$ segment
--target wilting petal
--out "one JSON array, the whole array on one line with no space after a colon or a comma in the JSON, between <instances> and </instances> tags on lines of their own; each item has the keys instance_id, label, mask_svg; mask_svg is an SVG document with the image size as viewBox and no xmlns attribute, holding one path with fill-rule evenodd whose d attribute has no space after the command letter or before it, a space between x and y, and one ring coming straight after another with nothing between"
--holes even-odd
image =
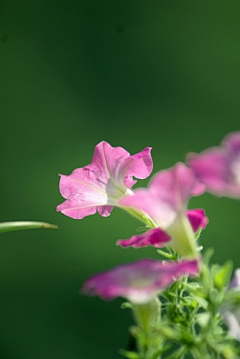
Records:
<instances>
[{"instance_id":1,"label":"wilting petal","mask_svg":"<svg viewBox=\"0 0 240 359\"><path fill-rule=\"evenodd\" d=\"M174 280L182 275L187 274L191 276L197 275L199 271L197 261L169 262L164 262L148 259L143 259L136 262L119 266L107 272L95 275L86 281L83 287L83 292L90 295L97 295L103 299L110 300L119 297L123 297L135 304L142 304L150 302L157 294L164 290L174 282Z\"/></svg>"},{"instance_id":2,"label":"wilting petal","mask_svg":"<svg viewBox=\"0 0 240 359\"><path fill-rule=\"evenodd\" d=\"M126 240L119 240L115 243L124 248L130 247L137 248L151 246L159 248L166 246L171 246L171 240L171 236L159 228L155 228L147 231L139 235L133 235L130 239ZM197 209L193 210L188 210L186 214L188 218L194 232L196 232L200 229L204 229L208 222L208 218L207 218L203 209Z\"/></svg>"},{"instance_id":3,"label":"wilting petal","mask_svg":"<svg viewBox=\"0 0 240 359\"><path fill-rule=\"evenodd\" d=\"M236 198L240 198L240 132L235 132L229 134L222 142L221 146L210 148L199 154L189 154L187 161L202 183L206 185L208 191L216 195Z\"/></svg>"},{"instance_id":4,"label":"wilting petal","mask_svg":"<svg viewBox=\"0 0 240 359\"><path fill-rule=\"evenodd\" d=\"M125 240L118 240L115 244L119 245L124 248L130 247L137 248L151 246L149 245L159 248L166 246L169 241L171 241L171 237L169 235L159 228L153 228L155 229L151 229L140 235L135 235L130 238L131 239Z\"/></svg>"},{"instance_id":5,"label":"wilting petal","mask_svg":"<svg viewBox=\"0 0 240 359\"><path fill-rule=\"evenodd\" d=\"M111 147L108 143L103 141L96 146L91 164L82 168L75 169L70 176L61 175L60 184L60 190L61 194L66 200L56 208L57 210L72 218L79 219L97 212L104 217L109 216L113 206L117 206L119 200L127 194L132 186L136 181L132 177L143 179L149 176L152 170L151 148L147 148L139 153L132 156L121 147Z\"/></svg>"}]
</instances>

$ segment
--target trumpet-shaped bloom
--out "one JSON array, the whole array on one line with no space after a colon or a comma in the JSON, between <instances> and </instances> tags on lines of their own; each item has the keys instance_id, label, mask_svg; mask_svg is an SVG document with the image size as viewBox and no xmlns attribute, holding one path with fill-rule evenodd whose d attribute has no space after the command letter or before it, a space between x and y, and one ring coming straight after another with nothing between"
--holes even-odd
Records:
<instances>
[{"instance_id":1,"label":"trumpet-shaped bloom","mask_svg":"<svg viewBox=\"0 0 240 359\"><path fill-rule=\"evenodd\" d=\"M107 142L103 141L95 147L95 149L91 164L82 168L75 169L69 176L61 175L60 184L60 190L61 194L66 200L56 208L64 214L75 219L81 219L86 216L95 214L97 210L99 214L104 217L109 216L114 206L118 206L118 201L127 194L131 192L130 188L136 183L132 176L140 179L144 179L149 176L152 170L153 166L151 155L151 148L147 147L141 152L131 156L127 151L120 147L112 147Z\"/></svg>"},{"instance_id":2,"label":"trumpet-shaped bloom","mask_svg":"<svg viewBox=\"0 0 240 359\"><path fill-rule=\"evenodd\" d=\"M189 154L187 161L198 177L206 186L208 191L216 195L236 198L240 198L240 132L232 132L222 142L221 146L217 147L213 147L206 150L199 154Z\"/></svg>"},{"instance_id":3,"label":"trumpet-shaped bloom","mask_svg":"<svg viewBox=\"0 0 240 359\"><path fill-rule=\"evenodd\" d=\"M192 257L197 256L197 247L194 232L186 214L188 200L193 196L199 195L203 193L205 189L204 185L199 183L193 171L187 167L182 163L178 163L171 169L158 172L151 181L148 189L138 189L134 191L134 195L124 197L120 202L121 205L130 207L134 209L146 212L152 219L156 227L158 227L171 237L171 245L181 256Z\"/></svg>"},{"instance_id":4,"label":"trumpet-shaped bloom","mask_svg":"<svg viewBox=\"0 0 240 359\"><path fill-rule=\"evenodd\" d=\"M158 294L172 284L174 280L185 274L192 276L197 275L199 271L197 261L167 262L158 261L150 259L143 259L133 263L121 265L109 271L98 274L92 277L86 281L83 287L83 292L90 295L97 295L103 299L110 300L119 297L123 297L135 304L144 304L150 302Z\"/></svg>"},{"instance_id":5,"label":"trumpet-shaped bloom","mask_svg":"<svg viewBox=\"0 0 240 359\"><path fill-rule=\"evenodd\" d=\"M124 248L129 247L138 248L142 247L153 246L159 248L170 245L171 247L171 236L159 228L151 229L140 235L133 235L130 239L126 240L119 240L115 243ZM192 228L195 233L200 229L204 229L208 223L208 219L205 214L204 210L200 209L193 210L188 210L186 213Z\"/></svg>"}]
</instances>

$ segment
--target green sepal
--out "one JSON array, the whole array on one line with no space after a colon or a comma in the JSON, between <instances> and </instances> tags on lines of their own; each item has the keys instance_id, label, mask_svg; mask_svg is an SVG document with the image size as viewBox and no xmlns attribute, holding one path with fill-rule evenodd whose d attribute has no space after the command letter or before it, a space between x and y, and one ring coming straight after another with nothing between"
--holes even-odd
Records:
<instances>
[{"instance_id":1,"label":"green sepal","mask_svg":"<svg viewBox=\"0 0 240 359\"><path fill-rule=\"evenodd\" d=\"M221 301L219 297L220 294L219 293L217 289L215 288L211 288L209 292L209 298L212 304L217 305L219 305Z\"/></svg>"},{"instance_id":2,"label":"green sepal","mask_svg":"<svg viewBox=\"0 0 240 359\"><path fill-rule=\"evenodd\" d=\"M184 283L184 286L189 293L191 294L192 302L192 307L197 307L196 302L205 309L207 309L208 305L208 303L206 299L206 293L202 290L203 288L196 282L192 282L188 283Z\"/></svg>"},{"instance_id":3,"label":"green sepal","mask_svg":"<svg viewBox=\"0 0 240 359\"><path fill-rule=\"evenodd\" d=\"M197 302L199 306L203 307L206 311L208 307L208 302L202 297L200 295L196 295L193 293L191 293L191 297L193 298L193 307L197 307L196 306L195 302Z\"/></svg>"},{"instance_id":4,"label":"green sepal","mask_svg":"<svg viewBox=\"0 0 240 359\"><path fill-rule=\"evenodd\" d=\"M178 255L173 253L168 253L162 250L158 249L157 252L159 254L170 260L176 260L178 259Z\"/></svg>"},{"instance_id":5,"label":"green sepal","mask_svg":"<svg viewBox=\"0 0 240 359\"><path fill-rule=\"evenodd\" d=\"M172 340L175 341L180 339L180 331L178 330L179 328L175 326L175 327L168 324L170 323L167 322L161 322L160 324L155 327L155 331L163 338L170 341ZM164 350L165 352L168 348Z\"/></svg>"},{"instance_id":6,"label":"green sepal","mask_svg":"<svg viewBox=\"0 0 240 359\"><path fill-rule=\"evenodd\" d=\"M199 283L195 282L190 282L188 283L183 283L184 287L190 291L195 291L200 289L201 287Z\"/></svg>"},{"instance_id":7,"label":"green sepal","mask_svg":"<svg viewBox=\"0 0 240 359\"><path fill-rule=\"evenodd\" d=\"M137 232L144 232L150 229L150 228L146 226L147 227L139 227L137 228Z\"/></svg>"},{"instance_id":8,"label":"green sepal","mask_svg":"<svg viewBox=\"0 0 240 359\"><path fill-rule=\"evenodd\" d=\"M211 260L213 255L214 255L215 250L212 248L208 248L204 254L204 255L203 261L208 268L209 265Z\"/></svg>"},{"instance_id":9,"label":"green sepal","mask_svg":"<svg viewBox=\"0 0 240 359\"><path fill-rule=\"evenodd\" d=\"M55 229L59 228L59 226L43 222L39 222L21 221L18 221L14 222L4 222L0 223L0 233L2 232L6 232L20 230L31 229L40 228L51 229Z\"/></svg>"},{"instance_id":10,"label":"green sepal","mask_svg":"<svg viewBox=\"0 0 240 359\"><path fill-rule=\"evenodd\" d=\"M195 238L197 241L200 236L202 231L202 229L200 226L197 231L195 233Z\"/></svg>"},{"instance_id":11,"label":"green sepal","mask_svg":"<svg viewBox=\"0 0 240 359\"><path fill-rule=\"evenodd\" d=\"M224 265L220 267L215 275L214 280L214 282L217 288L221 290L222 288L227 287L230 281L231 276L233 267L233 265L232 261L227 261Z\"/></svg>"},{"instance_id":12,"label":"green sepal","mask_svg":"<svg viewBox=\"0 0 240 359\"><path fill-rule=\"evenodd\" d=\"M133 307L133 305L129 302L125 302L121 304L121 309L132 309Z\"/></svg>"}]
</instances>

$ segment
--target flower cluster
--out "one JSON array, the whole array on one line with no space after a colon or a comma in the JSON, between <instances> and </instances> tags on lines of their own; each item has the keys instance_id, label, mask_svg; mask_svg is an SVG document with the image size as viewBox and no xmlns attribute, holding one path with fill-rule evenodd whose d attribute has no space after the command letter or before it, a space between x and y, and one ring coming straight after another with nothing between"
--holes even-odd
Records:
<instances>
[{"instance_id":1,"label":"flower cluster","mask_svg":"<svg viewBox=\"0 0 240 359\"><path fill-rule=\"evenodd\" d=\"M82 168L75 169L69 176L61 174L60 185L60 193L66 199L56 210L74 219L81 219L97 212L104 217L108 217L114 207L119 207L134 216L145 225L145 231L128 239L120 239L115 243L124 248L130 247L137 248L152 246L157 248L159 252L170 260L166 261L147 259L119 266L109 271L94 276L87 280L83 286L83 292L92 295L97 295L103 299L108 300L121 296L127 299L134 307L139 316L139 308L154 303L158 297L175 284L183 275L186 280L180 280L180 290L183 306L186 301L183 292L189 277L198 277L204 288L199 295L199 286L195 285L198 291L191 295L195 298L191 303L198 298L200 302L209 300L212 289L206 282L206 270L202 261L198 239L200 233L209 222L203 209L188 209L188 203L191 197L201 195L206 191L221 196L240 198L240 132L229 134L220 147L211 148L200 154L188 154L187 159L187 165L183 163L178 163L172 168L157 172L150 181L148 188L131 189L138 179L145 179L152 173L153 164L149 147L134 155L130 155L126 150L120 147L113 147L104 141L96 145L91 164ZM212 300L211 307L217 306L222 308L222 315L229 328L229 332L232 337L239 339L240 326L232 323L240 320L239 314L230 316L229 307ZM232 287L239 289L239 279L236 285L236 277L228 289L225 281L219 282L221 268L217 273L213 271L208 273L212 279L211 283L221 292L231 292ZM151 356L158 358L156 350ZM188 304L189 308L193 308L193 304ZM164 294L171 302L169 295ZM158 249L166 247L164 251ZM239 306L236 311L240 312Z\"/></svg>"}]
</instances>

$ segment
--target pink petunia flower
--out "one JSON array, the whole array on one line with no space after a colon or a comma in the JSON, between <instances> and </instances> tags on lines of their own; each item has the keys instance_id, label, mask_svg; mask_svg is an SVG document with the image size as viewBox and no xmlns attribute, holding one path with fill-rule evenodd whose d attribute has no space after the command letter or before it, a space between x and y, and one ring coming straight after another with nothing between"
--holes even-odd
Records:
<instances>
[{"instance_id":1,"label":"pink petunia flower","mask_svg":"<svg viewBox=\"0 0 240 359\"><path fill-rule=\"evenodd\" d=\"M127 240L119 240L115 243L124 248L130 247L137 248L151 246L159 248L166 246L171 246L171 236L169 235L160 228L155 228L149 230L142 234L133 236ZM188 210L186 213L189 221L194 232L205 228L208 222L208 219L205 214L204 210L200 209L196 209L194 210Z\"/></svg>"},{"instance_id":2,"label":"pink petunia flower","mask_svg":"<svg viewBox=\"0 0 240 359\"><path fill-rule=\"evenodd\" d=\"M177 163L173 168L161 171L156 174L151 181L148 189L138 189L133 191L134 195L125 197L120 201L120 205L126 206L146 212L150 217L155 225L171 237L171 246L181 255L185 257L194 257L198 256L197 247L194 232L186 213L187 209L187 203L191 196L196 196L202 194L206 187L198 181L193 171L187 167L182 163Z\"/></svg>"},{"instance_id":3,"label":"pink petunia flower","mask_svg":"<svg viewBox=\"0 0 240 359\"><path fill-rule=\"evenodd\" d=\"M83 286L82 291L86 294L93 295L97 295L105 300L110 300L119 297L124 297L134 304L143 304L148 303L173 283L174 280L185 274L192 276L199 274L198 260L177 262L165 262L149 259L143 259L133 263L121 265L109 271L98 274L87 280Z\"/></svg>"},{"instance_id":4,"label":"pink petunia flower","mask_svg":"<svg viewBox=\"0 0 240 359\"><path fill-rule=\"evenodd\" d=\"M118 206L119 199L132 192L130 189L137 181L133 179L133 176L140 179L144 179L149 176L152 170L153 166L151 155L151 148L147 147L141 152L131 156L127 151L120 147L113 147L105 141L101 141L95 148L91 164L82 168L75 169L69 176L61 175L60 184L60 190L61 194L66 200L56 208L64 214L75 219L81 219L89 215L93 215L97 212L104 217L109 216L114 206Z\"/></svg>"},{"instance_id":5,"label":"pink petunia flower","mask_svg":"<svg viewBox=\"0 0 240 359\"><path fill-rule=\"evenodd\" d=\"M188 156L187 161L190 166L195 172L198 177L206 186L208 191L216 195L236 198L240 198L240 132L233 132L226 136L221 145L222 146L210 148L199 154L191 153Z\"/></svg>"}]
</instances>

